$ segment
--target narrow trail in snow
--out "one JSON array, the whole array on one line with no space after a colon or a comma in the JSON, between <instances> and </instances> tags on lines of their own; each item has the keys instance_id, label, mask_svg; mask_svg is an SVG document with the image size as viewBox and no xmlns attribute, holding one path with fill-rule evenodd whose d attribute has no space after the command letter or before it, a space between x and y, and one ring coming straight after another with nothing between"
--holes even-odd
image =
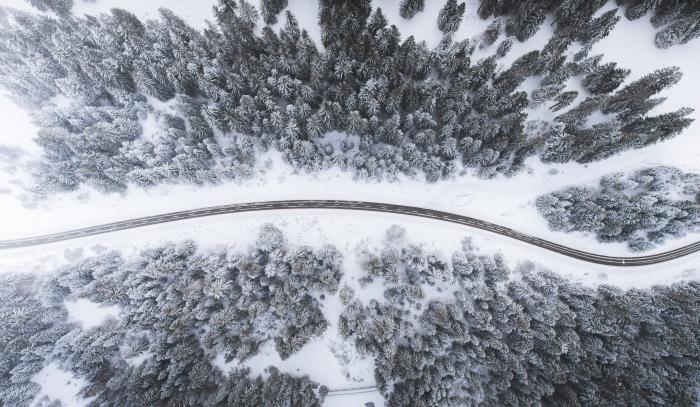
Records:
<instances>
[{"instance_id":1,"label":"narrow trail in snow","mask_svg":"<svg viewBox=\"0 0 700 407\"><path fill-rule=\"evenodd\" d=\"M361 394L377 392L378 388L375 386L370 386L366 387L348 388L343 389L329 390L325 397L341 396L357 394Z\"/></svg>"},{"instance_id":2,"label":"narrow trail in snow","mask_svg":"<svg viewBox=\"0 0 700 407\"><path fill-rule=\"evenodd\" d=\"M438 220L476 228L521 241L566 256L587 262L610 266L639 266L656 264L676 259L700 251L700 241L669 251L646 256L626 257L605 256L578 250L492 223L467 216L436 210L410 206L373 202L338 200L285 200L279 201L240 203L174 212L121 221L62 232L24 238L0 241L0 250L35 246L106 233L187 219L226 214L278 210L318 209L364 211L397 214Z\"/></svg>"}]
</instances>

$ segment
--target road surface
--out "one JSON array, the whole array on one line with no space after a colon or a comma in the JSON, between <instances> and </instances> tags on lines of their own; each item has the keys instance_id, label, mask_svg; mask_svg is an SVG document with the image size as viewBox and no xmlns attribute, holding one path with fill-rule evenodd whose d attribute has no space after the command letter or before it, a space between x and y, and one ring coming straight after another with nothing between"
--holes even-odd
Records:
<instances>
[{"instance_id":1,"label":"road surface","mask_svg":"<svg viewBox=\"0 0 700 407\"><path fill-rule=\"evenodd\" d=\"M637 266L658 264L697 252L700 248L700 241L686 246L662 253L636 257L616 257L595 254L571 248L492 223L470 217L437 210L393 204L357 201L335 200L285 200L275 201L231 204L176 212L139 218L83 228L57 233L11 240L0 241L0 250L34 246L123 230L193 218L224 214L276 210L307 209L327 209L365 211L398 214L438 220L476 228L511 238L573 258L587 262L611 266Z\"/></svg>"}]
</instances>

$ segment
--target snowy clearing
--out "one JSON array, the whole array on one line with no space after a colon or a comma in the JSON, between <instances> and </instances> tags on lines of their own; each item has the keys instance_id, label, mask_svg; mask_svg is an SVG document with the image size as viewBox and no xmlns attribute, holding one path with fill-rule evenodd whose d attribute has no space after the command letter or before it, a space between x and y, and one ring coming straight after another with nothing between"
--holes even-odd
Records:
<instances>
[{"instance_id":1,"label":"snowy clearing","mask_svg":"<svg viewBox=\"0 0 700 407\"><path fill-rule=\"evenodd\" d=\"M41 386L41 390L35 399L34 404L38 403L45 397L51 400L59 400L63 406L72 407L79 407L89 405L90 399L83 398L78 395L79 391L87 384L84 380L76 377L70 373L61 369L53 364L43 368L34 376L33 381Z\"/></svg>"},{"instance_id":2,"label":"snowy clearing","mask_svg":"<svg viewBox=\"0 0 700 407\"><path fill-rule=\"evenodd\" d=\"M89 300L81 298L74 301L67 302L65 305L71 319L81 324L82 328L86 330L100 325L108 318L118 318L119 314L119 308L115 306L109 307L102 307L98 304Z\"/></svg>"},{"instance_id":3,"label":"snowy clearing","mask_svg":"<svg viewBox=\"0 0 700 407\"><path fill-rule=\"evenodd\" d=\"M148 190L135 188L123 195L115 194L106 195L85 191L52 197L35 208L27 209L17 200L3 199L4 229L0 235L1 239L19 238L62 231L144 216L224 204L291 199L339 199L402 204L446 211L478 218L578 249L606 255L631 255L625 244L610 244L597 242L593 237L577 233L552 232L534 206L534 200L540 195L575 184L595 184L600 176L616 171L633 171L640 164L597 165L585 166L570 164L548 167L533 161L531 171L514 177L486 180L468 176L433 184L406 178L394 183L357 182L347 173L333 170L314 175L294 173L276 152L268 155L271 166L260 179L205 187L197 187L182 185L156 187ZM671 240L646 254L673 249L697 240L700 234L695 233L676 240ZM623 154L637 157L646 166L664 164L639 151Z\"/></svg>"}]
</instances>

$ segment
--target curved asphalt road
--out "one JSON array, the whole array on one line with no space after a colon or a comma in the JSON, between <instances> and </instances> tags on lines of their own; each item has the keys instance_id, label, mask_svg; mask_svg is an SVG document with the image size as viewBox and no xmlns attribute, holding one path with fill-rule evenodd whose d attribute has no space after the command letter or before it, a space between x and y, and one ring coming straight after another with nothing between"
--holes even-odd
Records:
<instances>
[{"instance_id":1,"label":"curved asphalt road","mask_svg":"<svg viewBox=\"0 0 700 407\"><path fill-rule=\"evenodd\" d=\"M600 255L574 249L488 222L466 216L435 210L402 205L357 201L331 200L285 200L275 201L233 204L182 211L127 220L52 234L11 240L0 241L0 250L33 246L122 230L186 219L225 214L258 211L296 209L331 209L369 211L408 215L445 221L484 230L525 242L576 259L593 263L611 266L636 266L656 264L682 257L700 250L700 241L665 253L636 257L616 257Z\"/></svg>"}]
</instances>

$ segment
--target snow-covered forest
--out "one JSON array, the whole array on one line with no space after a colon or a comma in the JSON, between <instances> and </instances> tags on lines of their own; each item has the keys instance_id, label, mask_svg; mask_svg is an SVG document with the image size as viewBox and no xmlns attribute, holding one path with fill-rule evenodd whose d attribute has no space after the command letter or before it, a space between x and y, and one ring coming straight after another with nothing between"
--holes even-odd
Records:
<instances>
[{"instance_id":1,"label":"snow-covered forest","mask_svg":"<svg viewBox=\"0 0 700 407\"><path fill-rule=\"evenodd\" d=\"M256 243L243 251L200 251L192 241L145 249L131 258L109 249L97 256L76 260L45 277L18 273L1 275L3 328L0 340L4 360L0 367L0 399L4 405L23 405L39 400L40 405L58 405L31 378L52 365L85 382L79 393L93 405L213 405L320 405L329 389L303 376L286 374L271 366L264 376L250 377L248 369L222 366L218 361L242 363L256 355L265 342L271 342L284 360L333 325L362 354L374 359L376 384L391 406L570 404L613 404L621 399L636 405L688 405L697 399L696 383L700 377L698 343L700 324L700 286L694 282L627 291L604 284L594 289L567 281L529 261L511 271L501 256L482 255L467 241L449 259L431 254L406 239L400 227L391 227L385 247L364 252L355 259L343 259L334 247L313 248L291 245L277 228L265 224L258 233ZM89 328L71 318L66 304L78 298L117 309L116 314ZM355 288L341 282L350 266L354 262L360 271ZM370 299L359 290L375 286L378 296Z\"/></svg>"},{"instance_id":2,"label":"snow-covered forest","mask_svg":"<svg viewBox=\"0 0 700 407\"><path fill-rule=\"evenodd\" d=\"M53 363L87 381L81 395L97 404L138 406L167 405L318 405L324 391L307 379L291 377L272 369L268 378L249 379L244 369L224 373L211 363L217 355L223 355L225 362L246 360L269 340L283 358L297 351L312 337L325 330L327 324L319 309L319 297L337 292L341 260L331 246L317 253L306 247L287 247L278 229L268 226L260 230L257 246L244 253L215 252L198 254L192 241L144 250L138 257L125 259L116 251L108 251L60 269L50 278L2 274L3 297L11 300L3 303L3 333L0 345L6 358L0 371L0 398L4 405L24 405L35 398L40 387L30 379L47 365ZM118 306L121 317L85 330L69 320L64 302L77 297L103 305Z\"/></svg>"},{"instance_id":3,"label":"snow-covered forest","mask_svg":"<svg viewBox=\"0 0 700 407\"><path fill-rule=\"evenodd\" d=\"M44 151L36 173L36 192L49 193L72 190L84 183L103 191L123 190L128 184L153 185L168 181L202 184L252 177L258 152L273 148L282 152L287 162L298 169L314 172L332 167L347 169L361 178L391 179L398 174L417 175L431 182L450 177L463 168L473 168L484 177L518 172L526 158L535 155L545 162L591 162L673 137L691 123L688 107L651 116L649 112L664 101L654 95L679 81L683 73L671 65L621 87L629 71L589 53L593 44L605 37L619 19L614 10L596 15L606 1L524 2L516 8L483 2L479 13L502 15L477 37L454 42L449 34L458 28L466 5L447 1L436 23L446 35L434 50L410 37L402 41L398 27L389 24L380 7L373 11L369 1L320 1L321 44L316 44L298 25L294 15L276 16L286 1L263 2L261 13L248 2L220 1L215 7L216 20L201 32L164 8L158 20L142 21L124 9L96 17L70 15L70 1L33 2L57 13L49 16L2 10L1 50L3 85L16 101L31 109L40 129L37 141ZM541 48L516 58L507 70L495 72L497 61L506 56L514 41L526 41L550 11L556 16L556 32ZM159 129L152 137L143 138L142 121L147 118ZM259 18L267 22L285 20L278 33L267 26L256 30ZM420 11L420 4L402 4L406 16ZM666 22L671 11L661 8L656 23ZM664 39L677 21L658 33ZM691 13L683 8L672 13Z\"/></svg>"},{"instance_id":4,"label":"snow-covered forest","mask_svg":"<svg viewBox=\"0 0 700 407\"><path fill-rule=\"evenodd\" d=\"M354 340L359 348L375 356L378 383L391 406L497 405L613 405L621 401L634 405L687 405L696 400L697 361L700 354L690 348L697 346L698 322L696 311L699 285L694 283L627 291L604 285L592 289L571 283L531 263L524 263L516 270L510 270L501 256L477 255L469 244L448 260L427 256L412 246L393 245L367 257L363 268L368 280L378 279L384 286L384 302L370 301L367 305L349 298L339 322L341 332ZM426 301L424 293L429 290L445 291L454 298L438 301Z\"/></svg>"},{"instance_id":5,"label":"snow-covered forest","mask_svg":"<svg viewBox=\"0 0 700 407\"><path fill-rule=\"evenodd\" d=\"M700 143L692 138L699 130L700 0L0 0L0 122L5 123L0 149L0 406L315 406L319 407L589 405L700 405L700 269L693 255L700 243ZM409 207L404 211L291 206L225 213L223 205L331 200ZM569 255L573 252L620 260L624 268ZM663 257L664 263L624 264L631 258ZM39 238L70 232L71 238L45 243ZM27 240L26 247L4 247L10 239ZM455 223L449 216L470 217L474 223ZM512 236L533 237L563 250ZM431 216L415 215L418 209L443 213Z\"/></svg>"},{"instance_id":6,"label":"snow-covered forest","mask_svg":"<svg viewBox=\"0 0 700 407\"><path fill-rule=\"evenodd\" d=\"M597 238L603 241L625 241L633 251L643 251L663 242L669 237L679 237L690 231L696 230L700 224L700 175L685 173L675 168L663 167L654 167L639 170L626 177L621 173L610 174L601 178L598 188L574 187L542 196L537 201L537 207L549 223L550 227L556 230L594 232Z\"/></svg>"}]
</instances>

